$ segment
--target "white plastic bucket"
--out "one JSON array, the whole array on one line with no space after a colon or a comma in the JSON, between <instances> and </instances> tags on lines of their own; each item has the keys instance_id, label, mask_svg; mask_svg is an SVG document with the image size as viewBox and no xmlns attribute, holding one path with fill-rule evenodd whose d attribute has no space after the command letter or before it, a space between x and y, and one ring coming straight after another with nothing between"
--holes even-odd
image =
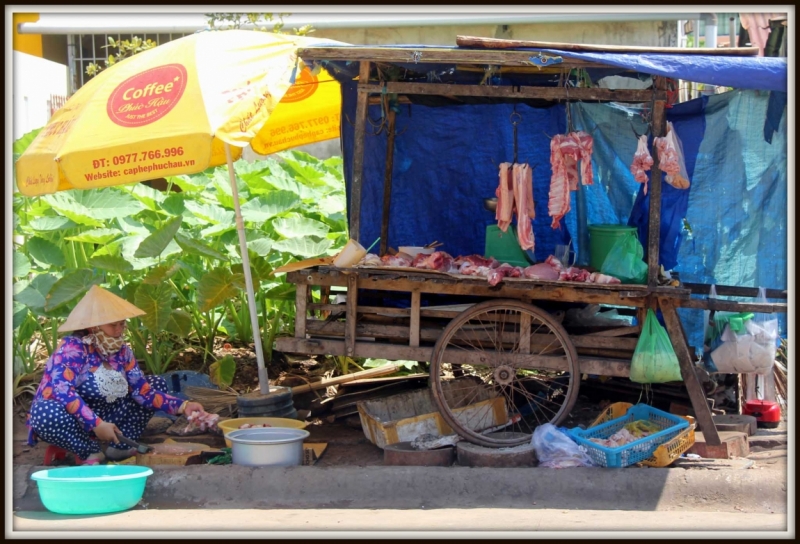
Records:
<instances>
[{"instance_id":1,"label":"white plastic bucket","mask_svg":"<svg viewBox=\"0 0 800 544\"><path fill-rule=\"evenodd\" d=\"M350 267L358 263L367 254L367 250L356 241L351 239L350 239L340 253L336 257L333 262L334 266L342 268Z\"/></svg>"}]
</instances>

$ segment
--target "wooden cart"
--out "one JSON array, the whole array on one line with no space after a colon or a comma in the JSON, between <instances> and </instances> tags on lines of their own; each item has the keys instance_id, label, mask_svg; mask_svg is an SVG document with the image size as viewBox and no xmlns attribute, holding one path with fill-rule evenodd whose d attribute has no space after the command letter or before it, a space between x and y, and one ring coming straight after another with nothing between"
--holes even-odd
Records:
<instances>
[{"instance_id":1,"label":"wooden cart","mask_svg":"<svg viewBox=\"0 0 800 544\"><path fill-rule=\"evenodd\" d=\"M431 362L430 387L446 424L473 443L494 447L513 446L529 440L533 427L544 422L559 423L568 415L576 400L582 375L629 377L631 359L641 328L629 326L569 335L557 318L542 306L575 302L634 308L641 324L647 308L661 310L678 359L687 392L708 445L721 443L678 315L677 307L732 311L786 312L786 304L762 304L691 298L692 293L706 295L710 286L698 284L658 287L658 267L661 179L656 153L651 179L650 235L647 249L648 285L604 285L507 278L494 288L485 279L413 270L404 271L375 268L339 268L324 266L288 273L287 281L297 285L295 337L277 339L277 350L288 352ZM536 87L501 87L376 80L375 63L407 63L411 54L415 62L530 69L531 51L380 48L308 48L298 52L305 61L360 61L350 205L350 233L356 240L359 234L365 129L368 105L381 93L487 97L496 99L531 98L551 100L573 99L641 103L653 103L652 130L655 137L665 132L666 79L656 76L654 90L614 90L590 88ZM380 253L385 253L389 239L388 220L394 141L394 113L390 110ZM475 384L478 380L504 399L503 413L497 415L497 403L487 405L485 413L461 410L477 398ZM436 295L466 296L467 304L454 306L428 305L425 298ZM757 289L717 286L717 294L756 297ZM384 296L405 298L407 308L363 301L365 296L380 301ZM346 288L346 304L332 304L328 298L331 287ZM505 433L487 434L481 430L498 421L509 422ZM565 58L559 69L603 66ZM443 389L441 384L460 378L463 388ZM322 303L312 304L311 289L320 288ZM786 291L769 290L768 298L786 298Z\"/></svg>"}]
</instances>

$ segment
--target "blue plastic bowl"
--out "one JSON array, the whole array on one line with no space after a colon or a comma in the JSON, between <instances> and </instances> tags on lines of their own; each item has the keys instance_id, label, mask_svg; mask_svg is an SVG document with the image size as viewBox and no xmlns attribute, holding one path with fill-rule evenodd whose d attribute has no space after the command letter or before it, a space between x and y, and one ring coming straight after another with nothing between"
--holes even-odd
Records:
<instances>
[{"instance_id":1,"label":"blue plastic bowl","mask_svg":"<svg viewBox=\"0 0 800 544\"><path fill-rule=\"evenodd\" d=\"M147 477L153 474L153 470L147 467L128 465L93 465L51 469L36 472L30 476L37 484L42 502L47 509L57 514L99 514L123 511L131 508L139 502L143 495Z\"/></svg>"}]
</instances>

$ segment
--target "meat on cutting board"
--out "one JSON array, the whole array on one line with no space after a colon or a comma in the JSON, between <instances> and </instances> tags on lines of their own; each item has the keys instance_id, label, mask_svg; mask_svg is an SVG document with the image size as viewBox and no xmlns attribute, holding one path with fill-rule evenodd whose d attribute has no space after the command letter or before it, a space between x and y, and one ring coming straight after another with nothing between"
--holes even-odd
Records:
<instances>
[{"instance_id":1,"label":"meat on cutting board","mask_svg":"<svg viewBox=\"0 0 800 544\"><path fill-rule=\"evenodd\" d=\"M495 193L497 198L496 213L495 219L498 221L498 226L502 232L506 232L511 223L514 209L514 195L512 173L512 164L507 162L500 164L499 173L499 182Z\"/></svg>"},{"instance_id":2,"label":"meat on cutting board","mask_svg":"<svg viewBox=\"0 0 800 544\"><path fill-rule=\"evenodd\" d=\"M554 281L559 279L559 271L547 263L538 263L524 269L524 277L531 279L547 280Z\"/></svg>"},{"instance_id":3,"label":"meat on cutting board","mask_svg":"<svg viewBox=\"0 0 800 544\"><path fill-rule=\"evenodd\" d=\"M428 255L420 254L412 261L411 265L413 268L435 270L447 273L458 269L454 267L454 258L445 252L438 251Z\"/></svg>"},{"instance_id":4,"label":"meat on cutting board","mask_svg":"<svg viewBox=\"0 0 800 544\"><path fill-rule=\"evenodd\" d=\"M533 199L532 188L533 181L532 176L532 168L527 164L513 164L514 199L516 205L517 221L517 236L520 247L524 250L533 250L535 245L532 221L535 217L534 203Z\"/></svg>"},{"instance_id":5,"label":"meat on cutting board","mask_svg":"<svg viewBox=\"0 0 800 544\"><path fill-rule=\"evenodd\" d=\"M380 259L384 266L405 267L412 267L412 261L411 257L402 253L395 255L385 255L382 257Z\"/></svg>"},{"instance_id":6,"label":"meat on cutting board","mask_svg":"<svg viewBox=\"0 0 800 544\"><path fill-rule=\"evenodd\" d=\"M506 263L503 263L497 268L491 271L488 277L488 282L492 287L498 284L506 277L522 277L523 273L523 269L520 267L515 267Z\"/></svg>"}]
</instances>

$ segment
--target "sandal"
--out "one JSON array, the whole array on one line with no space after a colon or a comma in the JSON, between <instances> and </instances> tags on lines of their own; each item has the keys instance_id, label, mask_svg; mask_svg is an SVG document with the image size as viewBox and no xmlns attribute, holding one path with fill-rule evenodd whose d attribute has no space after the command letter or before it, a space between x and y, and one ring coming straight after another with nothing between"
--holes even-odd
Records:
<instances>
[{"instance_id":1,"label":"sandal","mask_svg":"<svg viewBox=\"0 0 800 544\"><path fill-rule=\"evenodd\" d=\"M76 465L98 465L103 463L106 459L105 455L101 452L91 454L87 459L83 460L76 456Z\"/></svg>"}]
</instances>

